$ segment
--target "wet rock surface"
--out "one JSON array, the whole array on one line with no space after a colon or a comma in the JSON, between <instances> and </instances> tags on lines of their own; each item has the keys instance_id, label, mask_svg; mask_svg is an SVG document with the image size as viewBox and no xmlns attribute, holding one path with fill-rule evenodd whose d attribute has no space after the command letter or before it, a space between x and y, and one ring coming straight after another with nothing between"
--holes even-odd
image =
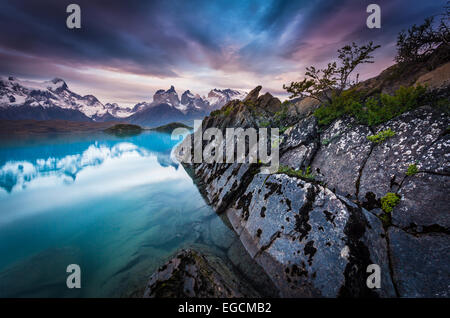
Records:
<instances>
[{"instance_id":1,"label":"wet rock surface","mask_svg":"<svg viewBox=\"0 0 450 318\"><path fill-rule=\"evenodd\" d=\"M260 297L260 294L249 285L222 260L220 258L210 255L204 255L197 251L191 250L183 250L161 267L151 276L144 294L144 298L179 298L194 297L199 298L222 297Z\"/></svg>"}]
</instances>

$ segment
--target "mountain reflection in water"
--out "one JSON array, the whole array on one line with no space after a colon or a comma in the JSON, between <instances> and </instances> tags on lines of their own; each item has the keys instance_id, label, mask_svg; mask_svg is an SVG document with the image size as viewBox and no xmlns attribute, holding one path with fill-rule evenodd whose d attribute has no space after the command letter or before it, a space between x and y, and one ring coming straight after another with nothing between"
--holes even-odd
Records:
<instances>
[{"instance_id":1,"label":"mountain reflection in water","mask_svg":"<svg viewBox=\"0 0 450 318\"><path fill-rule=\"evenodd\" d=\"M219 255L226 253L223 248L236 240L236 236L205 202L183 167L171 159L171 150L178 140L171 140L170 135L153 132L146 132L137 136L118 138L104 134L92 136L51 136L30 140L5 141L0 143L0 297L82 297L139 296L150 274L180 248L196 245L212 250ZM66 266L70 264L79 264L82 272L82 288L78 290L66 288Z\"/></svg>"}]
</instances>

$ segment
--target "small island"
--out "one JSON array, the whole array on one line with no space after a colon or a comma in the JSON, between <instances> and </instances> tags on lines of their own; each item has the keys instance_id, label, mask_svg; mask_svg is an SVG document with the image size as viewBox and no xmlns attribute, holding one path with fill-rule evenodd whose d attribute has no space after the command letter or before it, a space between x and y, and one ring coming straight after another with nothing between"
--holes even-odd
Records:
<instances>
[{"instance_id":1,"label":"small island","mask_svg":"<svg viewBox=\"0 0 450 318\"><path fill-rule=\"evenodd\" d=\"M182 123L178 122L173 122L168 124L154 128L151 128L151 130L164 133L172 133L173 130L177 128L184 128L190 130L194 129L193 128Z\"/></svg>"},{"instance_id":2,"label":"small island","mask_svg":"<svg viewBox=\"0 0 450 318\"><path fill-rule=\"evenodd\" d=\"M140 134L144 129L141 127L137 125L129 124L117 124L104 130L105 133L112 134L122 137L123 136L131 136Z\"/></svg>"}]
</instances>

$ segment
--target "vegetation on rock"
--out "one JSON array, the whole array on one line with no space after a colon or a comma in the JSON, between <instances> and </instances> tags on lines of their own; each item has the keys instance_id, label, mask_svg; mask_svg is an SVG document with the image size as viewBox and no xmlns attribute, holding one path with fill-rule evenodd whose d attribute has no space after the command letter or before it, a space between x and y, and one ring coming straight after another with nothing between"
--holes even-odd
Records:
<instances>
[{"instance_id":1,"label":"vegetation on rock","mask_svg":"<svg viewBox=\"0 0 450 318\"><path fill-rule=\"evenodd\" d=\"M334 95L330 101L317 108L314 114L318 119L320 125L328 125L336 119L345 115L353 117L360 123L372 126L383 123L407 111L418 107L424 103L422 101L427 97L425 86L400 87L393 95L384 94L380 94L366 98L364 92L353 89L345 91L340 96Z\"/></svg>"},{"instance_id":2,"label":"vegetation on rock","mask_svg":"<svg viewBox=\"0 0 450 318\"><path fill-rule=\"evenodd\" d=\"M398 194L389 192L385 196L381 198L381 206L382 210L386 213L390 213L392 212L394 207L400 202L400 197Z\"/></svg>"},{"instance_id":3,"label":"vegetation on rock","mask_svg":"<svg viewBox=\"0 0 450 318\"><path fill-rule=\"evenodd\" d=\"M443 44L448 46L450 39L450 35L448 22L450 17L450 11L448 3L445 12L445 13L441 15L440 23L436 25L434 22L434 17L429 17L420 25L414 25L406 31L400 32L397 39L397 53L395 60L399 63L416 63L425 61L432 53L436 48Z\"/></svg>"},{"instance_id":4,"label":"vegetation on rock","mask_svg":"<svg viewBox=\"0 0 450 318\"><path fill-rule=\"evenodd\" d=\"M131 136L139 134L142 132L143 128L137 125L129 124L117 124L104 130L106 133L115 135L121 137Z\"/></svg>"},{"instance_id":5,"label":"vegetation on rock","mask_svg":"<svg viewBox=\"0 0 450 318\"><path fill-rule=\"evenodd\" d=\"M358 81L358 74L355 81L350 80L350 75L358 65L368 63L373 63L373 57L371 53L381 46L374 45L372 41L366 45L358 46L354 41L351 45L347 45L338 50L339 66L337 61L328 63L327 68L321 69L317 69L313 66L307 67L304 80L299 82L293 82L288 86L283 84L283 88L287 90L291 94L290 98L301 97L310 97L318 100L331 102L331 97L327 94L331 91L334 96L340 96L343 91L351 85Z\"/></svg>"},{"instance_id":6,"label":"vegetation on rock","mask_svg":"<svg viewBox=\"0 0 450 318\"><path fill-rule=\"evenodd\" d=\"M411 164L410 166L409 164L406 174L407 176L411 176L419 172L417 165L415 164Z\"/></svg>"},{"instance_id":7,"label":"vegetation on rock","mask_svg":"<svg viewBox=\"0 0 450 318\"><path fill-rule=\"evenodd\" d=\"M377 134L370 136L367 137L368 140L374 143L381 143L387 139L391 137L395 136L395 132L393 131L389 128L389 129L382 131Z\"/></svg>"},{"instance_id":8,"label":"vegetation on rock","mask_svg":"<svg viewBox=\"0 0 450 318\"><path fill-rule=\"evenodd\" d=\"M288 86L282 85L291 94L290 98L309 96L321 102L320 106L315 110L314 115L319 119L319 125L324 126L331 124L335 120L343 116L350 116L356 118L359 123L374 126L385 122L403 113L423 105L431 105L448 112L450 102L447 94L440 92L427 91L426 87L418 85L412 85L415 81L399 87L392 95L383 93L379 90L361 87L357 87L358 75L355 82L350 80L350 75L359 64L373 63L373 58L370 54L379 47L371 42L365 46L359 46L353 43L338 50L340 63L334 62L329 62L327 68L319 70L312 66L308 68L303 81L299 82L293 82ZM418 26L414 25L406 32L402 31L398 36L395 72L390 75L398 77L404 76L407 69L412 72L424 63L430 69L448 61L449 39L450 39L448 22L450 15L449 5L447 5L438 25L433 23L433 18L427 18L423 24ZM436 51L440 52L436 58L432 54Z\"/></svg>"},{"instance_id":9,"label":"vegetation on rock","mask_svg":"<svg viewBox=\"0 0 450 318\"><path fill-rule=\"evenodd\" d=\"M311 169L309 165L305 171L299 170L294 170L293 168L286 166L280 165L278 172L279 173L285 174L292 177L295 177L308 180L313 181L315 178L314 174L311 173Z\"/></svg>"}]
</instances>

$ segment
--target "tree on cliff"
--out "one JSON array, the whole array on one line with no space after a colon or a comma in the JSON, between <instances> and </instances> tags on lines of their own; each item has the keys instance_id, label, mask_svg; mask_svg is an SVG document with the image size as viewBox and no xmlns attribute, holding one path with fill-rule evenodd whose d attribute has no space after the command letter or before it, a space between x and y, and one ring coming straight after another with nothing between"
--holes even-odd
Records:
<instances>
[{"instance_id":1,"label":"tree on cliff","mask_svg":"<svg viewBox=\"0 0 450 318\"><path fill-rule=\"evenodd\" d=\"M290 86L284 85L282 86L291 94L290 98L301 97L310 97L318 100L321 102L325 100L331 101L331 93L338 96L347 88L352 84L350 75L358 65L368 63L373 63L373 57L371 53L381 46L379 45L374 45L372 41L369 44L360 46L353 42L351 45L347 45L338 50L338 56L339 62L334 61L328 64L326 68L322 69L317 69L313 66L307 67L304 80L297 82L291 82ZM356 81L352 82L357 82L358 76L357 74Z\"/></svg>"},{"instance_id":2,"label":"tree on cliff","mask_svg":"<svg viewBox=\"0 0 450 318\"><path fill-rule=\"evenodd\" d=\"M400 32L397 39L397 54L394 60L400 64L421 62L425 61L435 50L437 48L443 44L445 45L449 45L450 35L449 28L450 8L449 1L445 7L445 11L441 16L439 24L434 24L434 17L426 18L424 22L420 25L414 25L406 31Z\"/></svg>"}]
</instances>

